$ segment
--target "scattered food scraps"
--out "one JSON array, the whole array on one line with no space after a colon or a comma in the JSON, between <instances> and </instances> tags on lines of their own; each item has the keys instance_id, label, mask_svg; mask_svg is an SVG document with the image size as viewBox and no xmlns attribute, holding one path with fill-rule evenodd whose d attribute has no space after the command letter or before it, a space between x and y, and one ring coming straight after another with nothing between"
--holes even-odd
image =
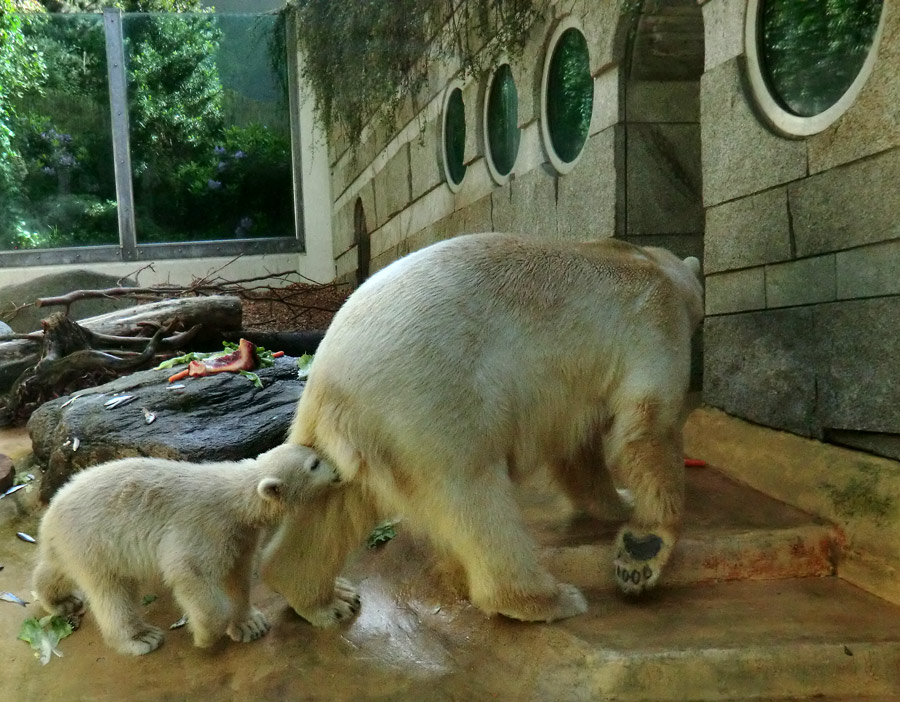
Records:
<instances>
[{"instance_id":1,"label":"scattered food scraps","mask_svg":"<svg viewBox=\"0 0 900 702\"><path fill-rule=\"evenodd\" d=\"M16 485L12 487L7 490L1 495L0 494L0 499L9 495L13 494L18 491L28 486L24 483L22 484Z\"/></svg>"},{"instance_id":2,"label":"scattered food scraps","mask_svg":"<svg viewBox=\"0 0 900 702\"><path fill-rule=\"evenodd\" d=\"M23 600L14 594L10 592L4 592L0 594L0 600L12 603L17 604L23 607L27 606L28 602Z\"/></svg>"},{"instance_id":3,"label":"scattered food scraps","mask_svg":"<svg viewBox=\"0 0 900 702\"><path fill-rule=\"evenodd\" d=\"M155 413L146 408L142 408L145 420L145 423L149 425L155 421L157 417Z\"/></svg>"},{"instance_id":4,"label":"scattered food scraps","mask_svg":"<svg viewBox=\"0 0 900 702\"><path fill-rule=\"evenodd\" d=\"M28 534L23 532L16 532L16 536L21 540L32 544L36 543L36 539Z\"/></svg>"},{"instance_id":5,"label":"scattered food scraps","mask_svg":"<svg viewBox=\"0 0 900 702\"><path fill-rule=\"evenodd\" d=\"M145 594L142 599L142 605L146 606L152 603L157 600L157 595L153 594Z\"/></svg>"},{"instance_id":6,"label":"scattered food scraps","mask_svg":"<svg viewBox=\"0 0 900 702\"><path fill-rule=\"evenodd\" d=\"M395 525L398 523L394 521L386 521L375 528L367 539L367 547L371 549L376 547L393 539L396 535Z\"/></svg>"},{"instance_id":7,"label":"scattered food scraps","mask_svg":"<svg viewBox=\"0 0 900 702\"><path fill-rule=\"evenodd\" d=\"M302 380L308 378L310 367L314 358L313 354L305 354L297 359L298 369L298 378Z\"/></svg>"},{"instance_id":8,"label":"scattered food scraps","mask_svg":"<svg viewBox=\"0 0 900 702\"><path fill-rule=\"evenodd\" d=\"M123 405L134 400L136 396L130 395L123 395L114 397L104 403L104 406L108 409L113 409Z\"/></svg>"},{"instance_id":9,"label":"scattered food scraps","mask_svg":"<svg viewBox=\"0 0 900 702\"><path fill-rule=\"evenodd\" d=\"M170 625L169 629L174 630L183 627L187 624L188 620L188 614L183 614L182 617L171 625Z\"/></svg>"},{"instance_id":10,"label":"scattered food scraps","mask_svg":"<svg viewBox=\"0 0 900 702\"><path fill-rule=\"evenodd\" d=\"M40 619L30 618L24 619L18 638L29 644L35 650L35 657L39 659L42 665L46 665L51 659L52 655L64 656L58 647L59 641L73 633L73 627L65 618L57 615L49 615Z\"/></svg>"}]
</instances>

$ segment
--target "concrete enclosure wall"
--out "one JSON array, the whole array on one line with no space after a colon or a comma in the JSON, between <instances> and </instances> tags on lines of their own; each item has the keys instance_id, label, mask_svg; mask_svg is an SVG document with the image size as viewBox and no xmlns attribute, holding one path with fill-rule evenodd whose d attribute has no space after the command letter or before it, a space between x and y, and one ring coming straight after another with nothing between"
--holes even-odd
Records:
<instances>
[{"instance_id":1,"label":"concrete enclosure wall","mask_svg":"<svg viewBox=\"0 0 900 702\"><path fill-rule=\"evenodd\" d=\"M900 8L889 0L884 3L885 25L874 69L854 103L832 126L813 136L797 139L780 137L762 125L746 86L744 33L746 0L710 0L702 6L706 35L706 63L701 85L703 197L706 214L705 263L706 295L704 398L709 403L751 421L816 438L825 438L900 458L900 385L896 381L900 358L900 192L896 186L900 172Z\"/></svg>"},{"instance_id":2,"label":"concrete enclosure wall","mask_svg":"<svg viewBox=\"0 0 900 702\"><path fill-rule=\"evenodd\" d=\"M487 75L461 77L467 120L466 175L457 193L445 183L440 159L442 98L449 81L460 78L456 67L436 61L426 90L404 104L394 129L372 126L354 151L338 133L330 136L335 264L338 278L356 280L361 250L371 273L417 248L468 231L514 231L533 236L581 239L615 236L640 244L664 245L680 255L699 255L705 263L707 316L704 332L703 389L705 402L760 424L900 457L900 385L893 380L900 363L900 233L897 184L900 173L900 60L900 13L894 0L885 1L886 21L874 70L853 105L833 126L809 138L785 138L764 126L746 84L744 33L747 0L644 2L640 12L627 12L635 3L613 0L567 0L553 3L535 28L521 57L511 61L519 98L520 151L510 180L497 186L488 171L482 116ZM540 137L540 85L548 39L561 19L571 16L579 23L589 46L595 94L589 140L575 168L563 176L554 171Z\"/></svg>"}]
</instances>

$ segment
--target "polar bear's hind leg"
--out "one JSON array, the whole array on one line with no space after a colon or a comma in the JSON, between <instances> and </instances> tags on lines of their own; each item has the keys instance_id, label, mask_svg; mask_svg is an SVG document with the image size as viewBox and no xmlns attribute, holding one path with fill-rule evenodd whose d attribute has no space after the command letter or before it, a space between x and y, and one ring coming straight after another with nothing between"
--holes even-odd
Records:
<instances>
[{"instance_id":1,"label":"polar bear's hind leg","mask_svg":"<svg viewBox=\"0 0 900 702\"><path fill-rule=\"evenodd\" d=\"M137 581L113 576L105 575L102 580L83 579L84 588L94 616L105 639L114 648L125 655L143 655L155 650L164 642L164 636L161 630L146 623L142 619L138 603L139 589Z\"/></svg>"},{"instance_id":2,"label":"polar bear's hind leg","mask_svg":"<svg viewBox=\"0 0 900 702\"><path fill-rule=\"evenodd\" d=\"M677 416L677 412L665 412L654 402L642 402L618 418L613 430L616 435L612 443L619 448L617 455L619 471L634 500L634 510L630 520L621 529L616 540L614 567L615 577L620 590L627 594L639 594L655 586L677 540L682 518L684 499L684 472L680 426L676 420L661 422L664 417Z\"/></svg>"},{"instance_id":3,"label":"polar bear's hind leg","mask_svg":"<svg viewBox=\"0 0 900 702\"><path fill-rule=\"evenodd\" d=\"M85 608L83 599L76 593L75 583L57 566L53 562L52 557L43 550L33 575L32 585L38 599L46 610L50 613L72 619L78 619L83 613Z\"/></svg>"}]
</instances>

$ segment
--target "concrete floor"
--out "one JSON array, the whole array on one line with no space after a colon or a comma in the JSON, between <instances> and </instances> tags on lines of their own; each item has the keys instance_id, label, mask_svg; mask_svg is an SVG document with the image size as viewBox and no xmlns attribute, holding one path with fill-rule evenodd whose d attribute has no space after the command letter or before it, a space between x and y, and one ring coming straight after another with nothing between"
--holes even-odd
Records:
<instances>
[{"instance_id":1,"label":"concrete floor","mask_svg":"<svg viewBox=\"0 0 900 702\"><path fill-rule=\"evenodd\" d=\"M80 630L60 644L65 656L41 667L26 644L15 639L24 617L41 615L39 608L0 602L0 700L120 701L209 700L653 700L783 700L821 695L820 699L884 701L900 699L900 609L829 575L836 533L830 526L813 523L806 515L733 483L708 468L688 472L688 524L667 584L647 599L637 601L620 598L611 585L608 544L615 526L561 519L554 499L537 490L526 494L526 511L554 571L584 588L591 608L586 615L548 626L485 618L438 576L427 550L404 533L378 550L360 552L347 574L361 586L363 605L360 616L340 629L316 630L294 615L279 596L257 584L253 599L273 620L273 629L263 640L245 645L225 641L209 652L193 649L187 629L171 630L161 650L139 658L120 657L104 645L89 614ZM0 515L0 589L30 599L28 581L36 547L15 538L16 530L35 534L39 512L17 511L6 505ZM160 597L147 607L147 618L161 627L176 621L181 615L165 592L152 592ZM21 438L0 433L0 453L23 449ZM784 565L766 569L770 562L796 563L797 573ZM783 578L791 574L817 577Z\"/></svg>"}]
</instances>

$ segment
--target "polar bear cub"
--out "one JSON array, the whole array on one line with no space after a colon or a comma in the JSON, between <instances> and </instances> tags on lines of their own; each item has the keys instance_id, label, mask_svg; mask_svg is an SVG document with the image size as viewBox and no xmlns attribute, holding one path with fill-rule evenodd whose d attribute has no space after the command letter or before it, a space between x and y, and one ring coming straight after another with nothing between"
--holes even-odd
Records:
<instances>
[{"instance_id":1,"label":"polar bear cub","mask_svg":"<svg viewBox=\"0 0 900 702\"><path fill-rule=\"evenodd\" d=\"M263 614L248 603L253 561L261 530L340 481L333 467L309 447L284 444L251 459L235 462L192 463L145 457L127 458L98 465L76 475L54 496L39 528L39 559L33 577L34 592L47 611L65 616L79 615L84 609L83 595L89 603L106 642L122 654L143 655L158 648L165 639L161 630L142 621L138 600L140 583L162 577L187 615L196 647L212 646L225 632L234 641L254 641L270 628Z\"/></svg>"},{"instance_id":2,"label":"polar bear cub","mask_svg":"<svg viewBox=\"0 0 900 702\"><path fill-rule=\"evenodd\" d=\"M690 338L704 314L699 260L678 258L666 250L609 239L584 243L536 240L494 233L462 236L422 249L382 269L357 289L336 315L317 351L288 441L314 447L333 461L345 482L340 491L329 492L308 509L288 516L262 553L262 578L309 621L326 627L349 602L345 581L335 580L347 556L379 518L402 513L465 571L471 601L485 612L528 621L551 621L585 612L586 601L573 586L559 583L543 568L514 498L512 480L547 467L577 508L610 516L619 510L616 485L630 489L635 505L618 537L613 568L621 590L637 594L655 585L675 543L682 519L684 487L681 429L690 367Z\"/></svg>"}]
</instances>

